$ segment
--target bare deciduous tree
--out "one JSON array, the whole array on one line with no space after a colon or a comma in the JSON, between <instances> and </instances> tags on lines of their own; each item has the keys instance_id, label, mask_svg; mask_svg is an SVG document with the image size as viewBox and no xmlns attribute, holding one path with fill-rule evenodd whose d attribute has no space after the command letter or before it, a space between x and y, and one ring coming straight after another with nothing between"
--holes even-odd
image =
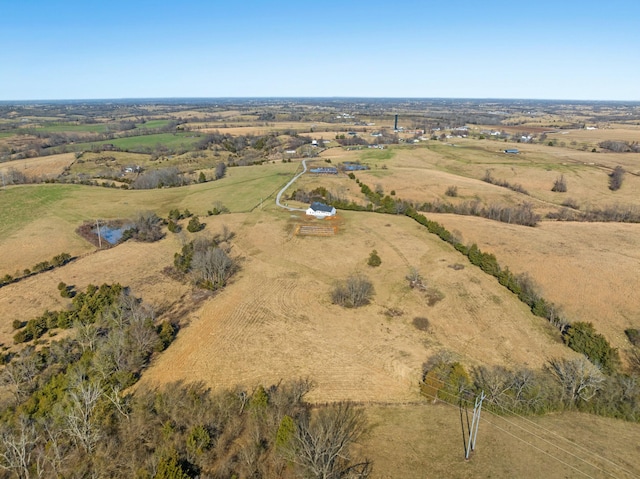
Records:
<instances>
[{"instance_id":1,"label":"bare deciduous tree","mask_svg":"<svg viewBox=\"0 0 640 479\"><path fill-rule=\"evenodd\" d=\"M192 268L197 281L215 290L224 286L235 270L236 264L233 259L229 257L225 251L215 246L201 250L196 250L193 255Z\"/></svg>"},{"instance_id":2,"label":"bare deciduous tree","mask_svg":"<svg viewBox=\"0 0 640 479\"><path fill-rule=\"evenodd\" d=\"M101 386L97 383L81 379L69 390L67 395L68 401L68 406L65 412L66 431L74 440L86 453L91 454L101 436L100 430L94 416L94 411L103 392Z\"/></svg>"},{"instance_id":3,"label":"bare deciduous tree","mask_svg":"<svg viewBox=\"0 0 640 479\"><path fill-rule=\"evenodd\" d=\"M305 415L299 419L296 432L292 440L290 455L290 460L299 466L310 477L321 479L360 478L368 478L371 472L371 463L367 460L356 462L352 461L350 447L360 439L365 432L366 420L362 409L357 409L347 403L339 403L335 405L320 409L314 417L310 418Z\"/></svg>"},{"instance_id":4,"label":"bare deciduous tree","mask_svg":"<svg viewBox=\"0 0 640 479\"><path fill-rule=\"evenodd\" d=\"M598 368L585 358L579 358L574 360L560 359L553 359L549 361L548 366L549 370L561 385L566 399L571 404L575 404L580 401L588 401L593 398L598 391L602 387L605 380L605 376Z\"/></svg>"},{"instance_id":5,"label":"bare deciduous tree","mask_svg":"<svg viewBox=\"0 0 640 479\"><path fill-rule=\"evenodd\" d=\"M341 306L353 308L365 305L369 303L374 293L374 287L370 280L363 275L358 273L354 273L348 277L346 281L337 284L332 293L332 302Z\"/></svg>"},{"instance_id":6,"label":"bare deciduous tree","mask_svg":"<svg viewBox=\"0 0 640 479\"><path fill-rule=\"evenodd\" d=\"M34 423L22 415L18 420L16 426L11 427L4 426L0 432L0 469L11 471L20 479L26 479L32 477L31 471L32 457L35 454L36 446L40 439L36 431Z\"/></svg>"}]
</instances>

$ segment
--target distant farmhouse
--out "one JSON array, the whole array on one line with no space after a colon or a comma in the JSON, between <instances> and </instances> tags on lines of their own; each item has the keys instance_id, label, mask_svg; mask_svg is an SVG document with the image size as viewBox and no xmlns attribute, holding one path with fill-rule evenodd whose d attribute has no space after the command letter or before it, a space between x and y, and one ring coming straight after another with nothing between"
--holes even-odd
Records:
<instances>
[{"instance_id":1,"label":"distant farmhouse","mask_svg":"<svg viewBox=\"0 0 640 479\"><path fill-rule=\"evenodd\" d=\"M314 216L317 218L323 218L328 217L335 216L336 212L336 208L319 202L313 202L310 206L306 211L306 215Z\"/></svg>"}]
</instances>

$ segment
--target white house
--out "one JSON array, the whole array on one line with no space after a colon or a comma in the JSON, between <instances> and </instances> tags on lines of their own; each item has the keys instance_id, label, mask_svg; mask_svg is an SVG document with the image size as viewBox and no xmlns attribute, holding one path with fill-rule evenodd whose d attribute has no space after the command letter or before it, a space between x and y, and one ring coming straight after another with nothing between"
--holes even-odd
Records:
<instances>
[{"instance_id":1,"label":"white house","mask_svg":"<svg viewBox=\"0 0 640 479\"><path fill-rule=\"evenodd\" d=\"M334 216L336 213L336 208L319 202L313 202L310 206L306 211L306 215L314 216L317 218L322 218Z\"/></svg>"}]
</instances>

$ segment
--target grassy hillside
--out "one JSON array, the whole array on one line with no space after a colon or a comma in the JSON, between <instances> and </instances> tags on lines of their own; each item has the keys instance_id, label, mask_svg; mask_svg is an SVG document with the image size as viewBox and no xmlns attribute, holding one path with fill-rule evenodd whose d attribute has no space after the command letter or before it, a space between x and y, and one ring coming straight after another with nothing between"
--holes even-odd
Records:
<instances>
[{"instance_id":1,"label":"grassy hillside","mask_svg":"<svg viewBox=\"0 0 640 479\"><path fill-rule=\"evenodd\" d=\"M230 168L225 178L217 181L177 188L134 191L77 185L44 184L8 187L0 193L0 245L7 258L0 266L0 274L12 274L64 251L74 255L81 254L91 249L90 245L76 235L75 230L82 222L102 219L131 218L139 211L151 210L164 217L173 208L188 209L195 214L204 216L216 201L220 201L232 212L249 211L268 199L278 189L285 184L299 165L292 163L280 163L252 167Z\"/></svg>"}]
</instances>

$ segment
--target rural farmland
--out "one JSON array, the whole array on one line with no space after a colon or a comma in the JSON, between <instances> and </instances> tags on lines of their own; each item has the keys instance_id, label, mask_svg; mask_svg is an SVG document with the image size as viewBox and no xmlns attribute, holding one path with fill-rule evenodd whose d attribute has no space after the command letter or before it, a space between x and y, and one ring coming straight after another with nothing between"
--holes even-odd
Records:
<instances>
[{"instance_id":1,"label":"rural farmland","mask_svg":"<svg viewBox=\"0 0 640 479\"><path fill-rule=\"evenodd\" d=\"M86 103L74 105L72 115L55 103L0 105L0 310L1 378L0 464L8 461L7 445L21 437L33 463L25 466L30 475L42 463L43 477L88 477L98 469L104 477L150 477L180 465L185 477L313 477L302 457L305 441L326 426L336 441L347 432L348 451L336 464L360 475L326 477L639 477L640 397L640 252L640 150L640 105L490 101L384 100L254 100ZM479 444L470 461L464 459L470 417L477 397L484 397ZM105 233L113 230L122 238L110 244ZM326 215L306 215L310 204Z\"/></svg>"}]
</instances>

